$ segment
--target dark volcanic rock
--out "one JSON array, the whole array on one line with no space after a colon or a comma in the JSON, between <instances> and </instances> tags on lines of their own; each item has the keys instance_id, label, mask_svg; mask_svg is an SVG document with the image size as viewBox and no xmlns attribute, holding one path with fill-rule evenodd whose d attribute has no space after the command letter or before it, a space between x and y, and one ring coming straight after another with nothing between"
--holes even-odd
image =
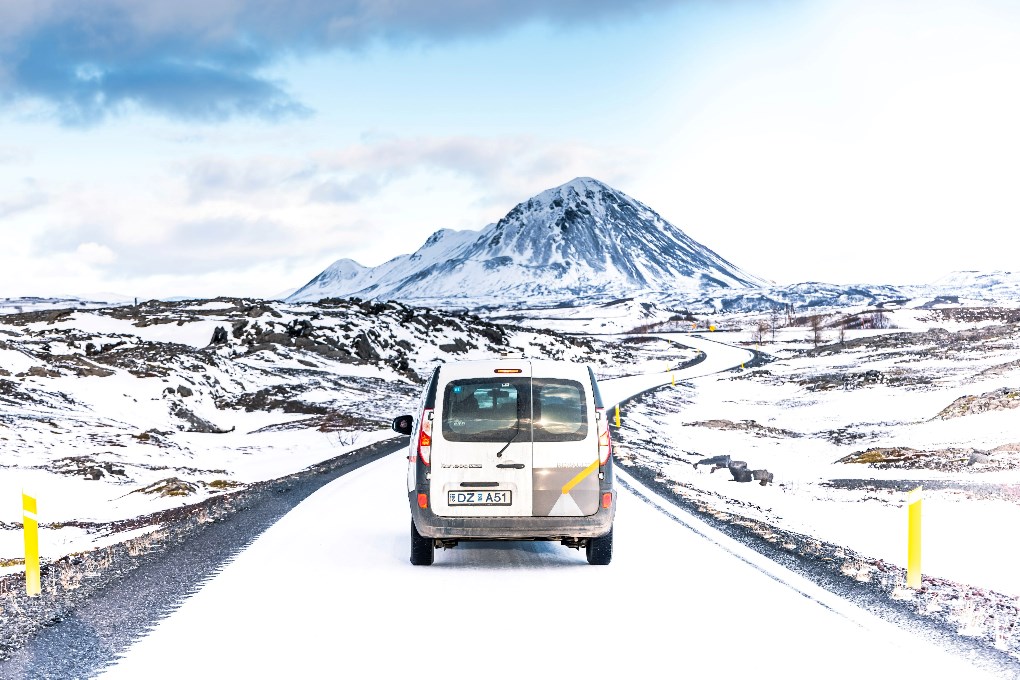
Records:
<instances>
[{"instance_id":1,"label":"dark volcanic rock","mask_svg":"<svg viewBox=\"0 0 1020 680\"><path fill-rule=\"evenodd\" d=\"M356 356L364 361L379 361L381 356L372 344L366 333L363 332L356 337L353 344L354 351Z\"/></svg>"}]
</instances>

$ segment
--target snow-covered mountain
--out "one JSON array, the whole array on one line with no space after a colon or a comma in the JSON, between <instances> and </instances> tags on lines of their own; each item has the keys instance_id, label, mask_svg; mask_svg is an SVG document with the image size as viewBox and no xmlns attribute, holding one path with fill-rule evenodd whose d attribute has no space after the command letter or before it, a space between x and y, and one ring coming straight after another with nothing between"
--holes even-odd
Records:
<instances>
[{"instance_id":1,"label":"snow-covered mountain","mask_svg":"<svg viewBox=\"0 0 1020 680\"><path fill-rule=\"evenodd\" d=\"M700 299L687 301L686 309L702 312L709 310L716 312L747 312L783 309L789 306L793 309L806 309L828 307L877 306L904 302L912 296L899 287L888 285L860 284L842 285L819 282L804 282L785 286L764 287L750 290L712 291ZM662 301L668 306L680 306L681 300Z\"/></svg>"},{"instance_id":2,"label":"snow-covered mountain","mask_svg":"<svg viewBox=\"0 0 1020 680\"><path fill-rule=\"evenodd\" d=\"M438 306L504 305L524 301L541 304L587 299L611 299L646 292L698 296L717 289L739 289L768 285L764 280L746 272L694 240L645 205L593 178L579 178L520 203L499 221L478 231L437 230L416 253L400 256L371 269L347 259L337 261L289 297L289 301L313 301L328 297L353 297L410 301Z\"/></svg>"},{"instance_id":3,"label":"snow-covered mountain","mask_svg":"<svg viewBox=\"0 0 1020 680\"><path fill-rule=\"evenodd\" d=\"M961 300L988 301L1020 300L1020 272L1000 271L955 271L923 287L905 287L918 298L925 293L946 298L957 298Z\"/></svg>"},{"instance_id":4,"label":"snow-covered mountain","mask_svg":"<svg viewBox=\"0 0 1020 680\"><path fill-rule=\"evenodd\" d=\"M41 297L8 297L0 298L0 314L17 314L39 310L72 308L89 309L127 305L132 304L132 299L121 295L110 293L88 295L87 297L73 296Z\"/></svg>"}]
</instances>

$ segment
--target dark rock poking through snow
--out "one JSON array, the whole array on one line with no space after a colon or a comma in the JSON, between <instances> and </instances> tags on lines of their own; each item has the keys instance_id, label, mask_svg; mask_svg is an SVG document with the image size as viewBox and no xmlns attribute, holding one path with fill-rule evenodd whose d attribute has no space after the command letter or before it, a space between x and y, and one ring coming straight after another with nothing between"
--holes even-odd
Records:
<instances>
[{"instance_id":1,"label":"dark rock poking through snow","mask_svg":"<svg viewBox=\"0 0 1020 680\"><path fill-rule=\"evenodd\" d=\"M762 487L774 481L774 474L764 469L748 470L746 461L733 461L730 455L720 455L702 459L692 464L695 469L700 465L711 465L710 474L720 469L727 468L731 474L734 481L744 483L758 480Z\"/></svg>"}]
</instances>

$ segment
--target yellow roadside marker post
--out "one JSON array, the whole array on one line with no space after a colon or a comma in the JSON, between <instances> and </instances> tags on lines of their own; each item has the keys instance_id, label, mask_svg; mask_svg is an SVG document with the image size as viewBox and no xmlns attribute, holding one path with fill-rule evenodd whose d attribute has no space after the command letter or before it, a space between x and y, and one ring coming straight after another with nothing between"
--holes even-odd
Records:
<instances>
[{"instance_id":1,"label":"yellow roadside marker post","mask_svg":"<svg viewBox=\"0 0 1020 680\"><path fill-rule=\"evenodd\" d=\"M615 424L617 428L620 428L620 409L619 404L617 404L615 410Z\"/></svg>"},{"instance_id":2,"label":"yellow roadside marker post","mask_svg":"<svg viewBox=\"0 0 1020 680\"><path fill-rule=\"evenodd\" d=\"M37 506L36 499L23 492L23 519L25 550L26 593L30 596L36 596L41 593L38 534Z\"/></svg>"},{"instance_id":3,"label":"yellow roadside marker post","mask_svg":"<svg viewBox=\"0 0 1020 680\"><path fill-rule=\"evenodd\" d=\"M921 521L922 499L922 488L920 486L908 493L907 499L908 505L908 549L907 572L907 587L916 589L922 586L921 568Z\"/></svg>"}]
</instances>

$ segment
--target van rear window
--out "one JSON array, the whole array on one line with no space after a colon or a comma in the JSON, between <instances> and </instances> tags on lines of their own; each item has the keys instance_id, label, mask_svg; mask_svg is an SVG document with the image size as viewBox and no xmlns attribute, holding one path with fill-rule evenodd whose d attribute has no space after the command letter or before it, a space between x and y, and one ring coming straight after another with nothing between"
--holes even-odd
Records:
<instances>
[{"instance_id":1,"label":"van rear window","mask_svg":"<svg viewBox=\"0 0 1020 680\"><path fill-rule=\"evenodd\" d=\"M531 439L538 442L577 441L586 439L588 431L588 418L584 388L579 382L567 380L494 377L453 381L446 386L443 397L442 434L449 441L506 443L512 438L522 442Z\"/></svg>"},{"instance_id":2,"label":"van rear window","mask_svg":"<svg viewBox=\"0 0 1020 680\"><path fill-rule=\"evenodd\" d=\"M587 438L587 410L584 389L580 382L551 379L535 379L533 383L534 397L533 404L534 426L534 441L539 442L568 441L579 441Z\"/></svg>"},{"instance_id":3,"label":"van rear window","mask_svg":"<svg viewBox=\"0 0 1020 680\"><path fill-rule=\"evenodd\" d=\"M530 380L526 378L495 377L454 381L447 384L443 399L443 412L442 427L443 437L450 441L493 442L505 442L519 430L518 438L523 441L527 436L530 426L531 415L530 402Z\"/></svg>"}]
</instances>

